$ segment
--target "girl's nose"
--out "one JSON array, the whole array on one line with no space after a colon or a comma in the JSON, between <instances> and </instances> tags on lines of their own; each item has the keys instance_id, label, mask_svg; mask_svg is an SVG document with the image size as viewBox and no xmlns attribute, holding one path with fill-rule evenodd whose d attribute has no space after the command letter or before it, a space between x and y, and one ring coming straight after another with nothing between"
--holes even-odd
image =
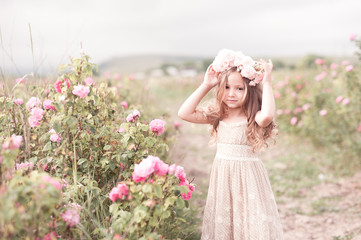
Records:
<instances>
[{"instance_id":1,"label":"girl's nose","mask_svg":"<svg viewBox=\"0 0 361 240\"><path fill-rule=\"evenodd\" d=\"M234 92L236 92L234 90L230 89L229 94L229 96L234 96Z\"/></svg>"}]
</instances>

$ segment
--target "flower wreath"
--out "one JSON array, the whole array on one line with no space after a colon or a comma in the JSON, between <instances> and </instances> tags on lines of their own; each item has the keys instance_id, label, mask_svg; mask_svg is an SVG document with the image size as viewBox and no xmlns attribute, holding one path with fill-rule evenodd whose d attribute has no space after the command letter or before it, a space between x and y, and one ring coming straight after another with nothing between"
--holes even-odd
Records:
<instances>
[{"instance_id":1,"label":"flower wreath","mask_svg":"<svg viewBox=\"0 0 361 240\"><path fill-rule=\"evenodd\" d=\"M250 57L245 55L239 51L236 52L231 50L226 49L222 49L215 58L212 64L212 67L215 72L222 72L227 70L233 67L237 67L237 71L239 71L242 77L244 77L250 80L249 86L255 86L262 81L264 75L261 66L259 62L255 61Z\"/></svg>"}]
</instances>

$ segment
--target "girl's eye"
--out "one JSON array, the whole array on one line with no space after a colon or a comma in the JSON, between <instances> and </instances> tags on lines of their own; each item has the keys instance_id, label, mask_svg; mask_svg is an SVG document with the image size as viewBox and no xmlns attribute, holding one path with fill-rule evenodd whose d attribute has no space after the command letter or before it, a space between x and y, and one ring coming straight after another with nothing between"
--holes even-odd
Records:
<instances>
[{"instance_id":1,"label":"girl's eye","mask_svg":"<svg viewBox=\"0 0 361 240\"><path fill-rule=\"evenodd\" d=\"M243 90L243 88L238 88L238 90Z\"/></svg>"},{"instance_id":2,"label":"girl's eye","mask_svg":"<svg viewBox=\"0 0 361 240\"><path fill-rule=\"evenodd\" d=\"M227 89L229 89L229 86L224 87Z\"/></svg>"}]
</instances>

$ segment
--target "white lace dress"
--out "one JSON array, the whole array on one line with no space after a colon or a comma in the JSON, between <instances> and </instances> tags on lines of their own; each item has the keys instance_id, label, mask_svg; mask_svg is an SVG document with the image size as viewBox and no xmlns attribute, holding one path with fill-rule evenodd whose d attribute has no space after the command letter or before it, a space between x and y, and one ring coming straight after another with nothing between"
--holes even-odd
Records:
<instances>
[{"instance_id":1,"label":"white lace dress","mask_svg":"<svg viewBox=\"0 0 361 240\"><path fill-rule=\"evenodd\" d=\"M202 240L283 240L283 232L274 195L271 188L268 175L263 163L259 158L257 153L253 153L251 148L247 143L246 134L247 122L227 123L221 121L218 128L217 139L217 152L212 167L206 204L204 211L202 229Z\"/></svg>"}]
</instances>

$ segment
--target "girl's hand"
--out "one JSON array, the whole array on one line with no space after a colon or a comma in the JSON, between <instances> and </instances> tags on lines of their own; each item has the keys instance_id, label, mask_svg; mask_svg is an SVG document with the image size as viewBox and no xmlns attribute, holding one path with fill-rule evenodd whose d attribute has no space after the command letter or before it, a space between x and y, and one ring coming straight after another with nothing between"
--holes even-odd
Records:
<instances>
[{"instance_id":1,"label":"girl's hand","mask_svg":"<svg viewBox=\"0 0 361 240\"><path fill-rule=\"evenodd\" d=\"M203 84L205 84L207 86L212 88L218 84L218 77L220 73L215 72L211 64L207 69L206 73L205 74Z\"/></svg>"},{"instance_id":2,"label":"girl's hand","mask_svg":"<svg viewBox=\"0 0 361 240\"><path fill-rule=\"evenodd\" d=\"M264 76L263 81L269 81L270 83L271 79L271 75L273 68L273 64L271 60L269 58L269 61L267 62L262 59L260 59L260 64L262 68L264 71Z\"/></svg>"}]
</instances>

